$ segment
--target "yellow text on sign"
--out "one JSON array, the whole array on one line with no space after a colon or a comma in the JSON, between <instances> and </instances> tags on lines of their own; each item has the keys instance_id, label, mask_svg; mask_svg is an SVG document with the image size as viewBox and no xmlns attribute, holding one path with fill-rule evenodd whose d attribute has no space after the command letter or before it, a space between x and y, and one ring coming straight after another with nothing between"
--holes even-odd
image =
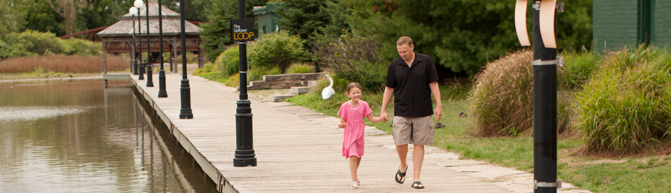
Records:
<instances>
[{"instance_id":1,"label":"yellow text on sign","mask_svg":"<svg viewBox=\"0 0 671 193\"><path fill-rule=\"evenodd\" d=\"M251 39L254 35L254 32L236 32L238 33L234 33L234 40L247 40Z\"/></svg>"}]
</instances>

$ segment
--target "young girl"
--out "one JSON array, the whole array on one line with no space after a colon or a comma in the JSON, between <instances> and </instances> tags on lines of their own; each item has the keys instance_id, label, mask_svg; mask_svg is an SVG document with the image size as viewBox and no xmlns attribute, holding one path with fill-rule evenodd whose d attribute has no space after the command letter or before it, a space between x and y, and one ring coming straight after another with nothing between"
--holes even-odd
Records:
<instances>
[{"instance_id":1,"label":"young girl","mask_svg":"<svg viewBox=\"0 0 671 193\"><path fill-rule=\"evenodd\" d=\"M353 82L348 85L345 94L350 97L350 100L342 104L338 113L341 118L340 128L344 128L344 136L342 150L342 155L350 159L350 168L352 180L351 188L354 189L358 188L359 182L357 175L357 170L360 164L361 158L364 153L364 130L365 124L362 118L367 117L372 122L378 122L382 120L378 117L374 117L371 113L372 111L367 102L360 100L362 90L360 84Z\"/></svg>"}]
</instances>

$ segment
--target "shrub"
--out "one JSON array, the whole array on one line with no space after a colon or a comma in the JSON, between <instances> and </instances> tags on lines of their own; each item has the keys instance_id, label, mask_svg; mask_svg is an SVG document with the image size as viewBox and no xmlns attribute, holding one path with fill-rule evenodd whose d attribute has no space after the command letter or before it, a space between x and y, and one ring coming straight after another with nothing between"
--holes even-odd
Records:
<instances>
[{"instance_id":1,"label":"shrub","mask_svg":"<svg viewBox=\"0 0 671 193\"><path fill-rule=\"evenodd\" d=\"M359 82L365 90L382 90L384 86L388 64L380 61L376 53L379 49L378 45L370 38L359 36L347 32L338 37L328 36L324 36L318 39L313 51L320 58L319 65L332 68L337 76L355 82Z\"/></svg>"},{"instance_id":2,"label":"shrub","mask_svg":"<svg viewBox=\"0 0 671 193\"><path fill-rule=\"evenodd\" d=\"M619 52L610 53L605 59L600 68L584 87L583 91L578 94L577 102L579 118L578 123L584 130L587 150L593 152L610 151L627 153L643 151L647 147L660 141L668 139L668 135L671 128L671 105L668 100L671 95L671 68L669 64L671 60L668 52L660 49L639 47L634 53L630 52L626 49Z\"/></svg>"},{"instance_id":3,"label":"shrub","mask_svg":"<svg viewBox=\"0 0 671 193\"><path fill-rule=\"evenodd\" d=\"M52 33L43 33L35 31L29 30L24 31L24 32L16 34L15 33L7 35L5 38L6 42L16 48L10 51L16 53L9 57L17 57L35 55L48 55L61 54L63 50L64 44L63 40L58 38Z\"/></svg>"},{"instance_id":4,"label":"shrub","mask_svg":"<svg viewBox=\"0 0 671 193\"><path fill-rule=\"evenodd\" d=\"M533 59L531 50L523 50L505 56L500 59L488 64L484 70L475 76L476 81L469 95L469 100L471 104L472 113L476 121L476 128L481 136L503 136L514 135L530 129L533 123L533 83L533 71L530 62Z\"/></svg>"},{"instance_id":5,"label":"shrub","mask_svg":"<svg viewBox=\"0 0 671 193\"><path fill-rule=\"evenodd\" d=\"M237 73L239 72L239 50L238 46L232 46L227 49L216 58L214 65L214 70L221 72L223 76L227 77Z\"/></svg>"},{"instance_id":6,"label":"shrub","mask_svg":"<svg viewBox=\"0 0 671 193\"><path fill-rule=\"evenodd\" d=\"M68 55L93 56L101 56L102 54L102 44L85 40L78 39L74 38L69 38L71 39L64 40L64 46L63 54Z\"/></svg>"},{"instance_id":7,"label":"shrub","mask_svg":"<svg viewBox=\"0 0 671 193\"><path fill-rule=\"evenodd\" d=\"M0 44L0 59L12 58L28 56L42 56L57 55L61 54L66 55L95 56L102 56L102 44L73 38L66 40L62 40L51 33L45 33L29 30L27 30L21 33L16 33L8 34Z\"/></svg>"},{"instance_id":8,"label":"shrub","mask_svg":"<svg viewBox=\"0 0 671 193\"><path fill-rule=\"evenodd\" d=\"M291 64L295 62L301 62L307 60L309 55L303 48L303 41L297 36L291 36L285 31L281 31L278 34L274 33L266 34L260 37L258 41L249 45L248 48L248 57L251 68L258 67L277 67L284 72L289 66Z\"/></svg>"},{"instance_id":9,"label":"shrub","mask_svg":"<svg viewBox=\"0 0 671 193\"><path fill-rule=\"evenodd\" d=\"M294 63L286 70L286 74L301 73L314 73L315 71L314 67L306 63Z\"/></svg>"}]
</instances>

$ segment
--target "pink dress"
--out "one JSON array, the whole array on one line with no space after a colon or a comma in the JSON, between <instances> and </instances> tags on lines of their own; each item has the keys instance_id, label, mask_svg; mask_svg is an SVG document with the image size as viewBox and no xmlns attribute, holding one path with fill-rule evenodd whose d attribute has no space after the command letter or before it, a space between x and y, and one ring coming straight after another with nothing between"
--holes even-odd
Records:
<instances>
[{"instance_id":1,"label":"pink dress","mask_svg":"<svg viewBox=\"0 0 671 193\"><path fill-rule=\"evenodd\" d=\"M372 111L367 102L363 101L359 101L359 106L352 106L347 102L343 103L340 108L338 114L341 118L345 119L347 125L344 129L344 134L342 150L342 155L348 158L351 156L355 156L361 158L364 153L364 132L365 124L362 119L372 112Z\"/></svg>"}]
</instances>

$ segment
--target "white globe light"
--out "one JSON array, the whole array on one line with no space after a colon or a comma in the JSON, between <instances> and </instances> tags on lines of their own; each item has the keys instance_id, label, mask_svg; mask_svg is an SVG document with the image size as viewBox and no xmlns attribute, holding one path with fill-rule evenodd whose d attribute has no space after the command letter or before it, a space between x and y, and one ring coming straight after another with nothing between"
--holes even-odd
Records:
<instances>
[{"instance_id":1,"label":"white globe light","mask_svg":"<svg viewBox=\"0 0 671 193\"><path fill-rule=\"evenodd\" d=\"M137 0L134 2L134 6L138 9L142 8L144 4L142 0Z\"/></svg>"},{"instance_id":2,"label":"white globe light","mask_svg":"<svg viewBox=\"0 0 671 193\"><path fill-rule=\"evenodd\" d=\"M129 11L131 15L137 15L138 13L138 9L134 7L131 7Z\"/></svg>"}]
</instances>

